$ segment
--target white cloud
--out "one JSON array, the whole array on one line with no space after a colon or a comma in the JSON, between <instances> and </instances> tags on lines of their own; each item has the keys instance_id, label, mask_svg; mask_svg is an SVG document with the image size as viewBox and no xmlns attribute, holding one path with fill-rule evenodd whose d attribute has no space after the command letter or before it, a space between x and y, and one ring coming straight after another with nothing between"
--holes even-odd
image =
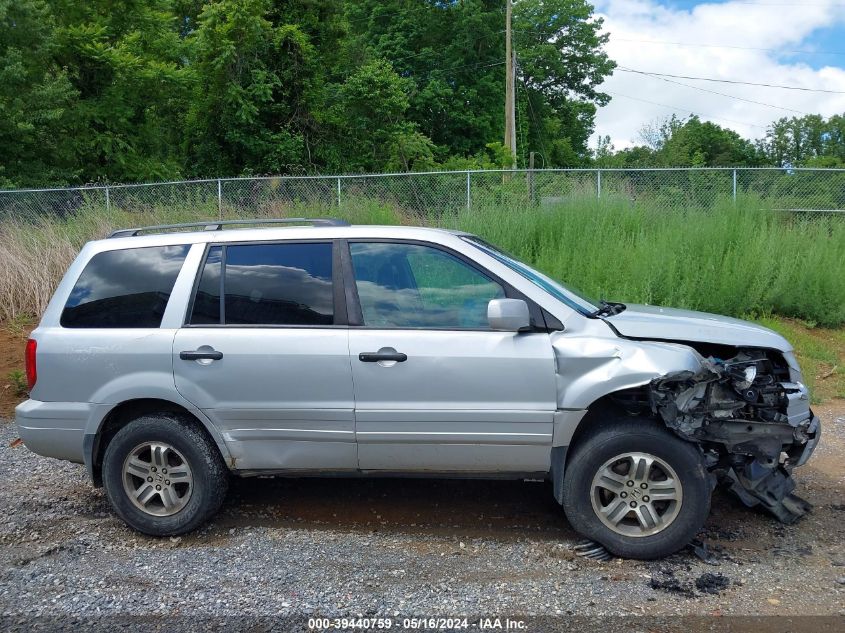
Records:
<instances>
[{"instance_id":1,"label":"white cloud","mask_svg":"<svg viewBox=\"0 0 845 633\"><path fill-rule=\"evenodd\" d=\"M690 9L670 8L652 0L596 0L596 14L604 18L606 31L611 34L607 52L620 66L644 71L845 91L845 68L831 66L815 69L804 63L787 60L789 50L811 50L812 44L806 40L821 29L841 27L845 22L845 5L839 0L804 2L793 0L749 0L720 3L701 3ZM610 135L617 149L640 143L636 136L644 123L675 114L685 116L694 113L750 138L763 137L768 123L783 116L817 113L827 116L845 111L845 95L796 91L678 79L674 81L783 108L777 109L704 92L651 77L616 70L600 88L613 96L612 102L597 112L596 135ZM746 48L724 48L646 43L641 40L740 47ZM778 53L751 49L775 49Z\"/></svg>"}]
</instances>

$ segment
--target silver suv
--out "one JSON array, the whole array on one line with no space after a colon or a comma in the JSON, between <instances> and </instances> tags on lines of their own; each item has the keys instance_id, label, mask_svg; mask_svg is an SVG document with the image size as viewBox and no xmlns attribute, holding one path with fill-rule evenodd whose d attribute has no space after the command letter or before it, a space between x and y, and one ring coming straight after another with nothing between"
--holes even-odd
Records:
<instances>
[{"instance_id":1,"label":"silver suv","mask_svg":"<svg viewBox=\"0 0 845 633\"><path fill-rule=\"evenodd\" d=\"M545 478L573 528L620 556L656 558L678 550L694 537L708 515L711 491L720 482L749 506L762 506L784 522L792 522L810 507L793 493L791 470L807 461L819 441L820 429L789 342L774 332L740 320L689 311L596 301L546 276L471 234L429 228L354 226L330 219L270 221L274 226L256 229L259 220L127 229L86 245L65 275L25 350L31 397L15 410L22 440L35 453L85 464L95 485L103 485L114 510L133 528L151 535L174 535L194 529L212 516L224 500L229 476L404 475Z\"/></svg>"}]
</instances>

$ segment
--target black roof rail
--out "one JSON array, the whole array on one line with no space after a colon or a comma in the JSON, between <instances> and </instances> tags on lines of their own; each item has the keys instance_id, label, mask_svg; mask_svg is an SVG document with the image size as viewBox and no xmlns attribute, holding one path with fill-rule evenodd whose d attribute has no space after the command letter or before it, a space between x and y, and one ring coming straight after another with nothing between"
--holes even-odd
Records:
<instances>
[{"instance_id":1,"label":"black roof rail","mask_svg":"<svg viewBox=\"0 0 845 633\"><path fill-rule=\"evenodd\" d=\"M220 230L228 226L259 224L310 224L314 226L331 226L338 227L351 225L346 221L334 218L273 218L269 219L215 220L205 222L185 223L149 226L116 230L107 237L112 238L136 236L142 232L160 232L177 229L201 229L209 231Z\"/></svg>"}]
</instances>

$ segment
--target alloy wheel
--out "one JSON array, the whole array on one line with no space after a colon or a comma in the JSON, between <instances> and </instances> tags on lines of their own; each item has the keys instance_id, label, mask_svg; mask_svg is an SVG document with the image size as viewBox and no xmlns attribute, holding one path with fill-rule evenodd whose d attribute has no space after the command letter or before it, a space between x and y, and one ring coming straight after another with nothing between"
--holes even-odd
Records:
<instances>
[{"instance_id":1,"label":"alloy wheel","mask_svg":"<svg viewBox=\"0 0 845 633\"><path fill-rule=\"evenodd\" d=\"M148 514L156 516L170 516L182 510L189 501L193 488L193 476L191 468L182 454L171 445L161 442L145 442L135 447L123 462L123 487L128 498L136 507Z\"/></svg>"},{"instance_id":2,"label":"alloy wheel","mask_svg":"<svg viewBox=\"0 0 845 633\"><path fill-rule=\"evenodd\" d=\"M642 537L654 535L667 528L677 517L683 501L682 485L676 473L668 463L652 454L640 452L627 452L614 457L603 464L593 478L591 486L591 500L593 509L603 524L618 534L631 537Z\"/></svg>"}]
</instances>

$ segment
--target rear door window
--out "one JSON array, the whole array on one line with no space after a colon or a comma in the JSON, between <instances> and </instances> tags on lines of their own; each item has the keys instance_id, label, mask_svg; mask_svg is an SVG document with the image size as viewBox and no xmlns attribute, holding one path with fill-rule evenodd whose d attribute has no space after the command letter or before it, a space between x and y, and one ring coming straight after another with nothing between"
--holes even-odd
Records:
<instances>
[{"instance_id":1,"label":"rear door window","mask_svg":"<svg viewBox=\"0 0 845 633\"><path fill-rule=\"evenodd\" d=\"M173 287L189 250L189 245L132 248L102 252L92 257L77 281L64 307L60 321L62 326L68 328L159 328Z\"/></svg>"},{"instance_id":2,"label":"rear door window","mask_svg":"<svg viewBox=\"0 0 845 633\"><path fill-rule=\"evenodd\" d=\"M332 243L286 243L215 246L210 249L198 286L190 319L190 324L263 325L282 325L317 326L334 324L334 313Z\"/></svg>"}]
</instances>

